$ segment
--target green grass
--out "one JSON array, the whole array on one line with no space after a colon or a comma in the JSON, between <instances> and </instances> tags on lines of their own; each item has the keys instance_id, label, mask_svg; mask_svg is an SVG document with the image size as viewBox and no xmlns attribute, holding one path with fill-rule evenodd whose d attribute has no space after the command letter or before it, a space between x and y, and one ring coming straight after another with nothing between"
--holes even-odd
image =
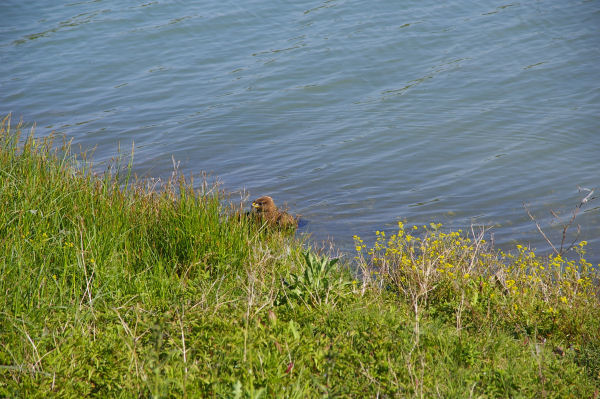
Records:
<instances>
[{"instance_id":1,"label":"green grass","mask_svg":"<svg viewBox=\"0 0 600 399\"><path fill-rule=\"evenodd\" d=\"M176 174L171 180L153 185L130 176L128 167L114 167L99 176L84 154L77 157L68 144L26 137L5 118L0 131L0 397L299 397L594 397L600 388L600 310L597 272L585 260L585 245L580 245L577 259L538 258L521 246L512 255L494 252L478 237L468 238L460 233L443 233L436 225L412 237L400 225L399 233L389 238L380 235L374 248L366 248L357 236L357 261L336 263L292 235L237 216L241 208L216 186L195 182Z\"/></svg>"}]
</instances>

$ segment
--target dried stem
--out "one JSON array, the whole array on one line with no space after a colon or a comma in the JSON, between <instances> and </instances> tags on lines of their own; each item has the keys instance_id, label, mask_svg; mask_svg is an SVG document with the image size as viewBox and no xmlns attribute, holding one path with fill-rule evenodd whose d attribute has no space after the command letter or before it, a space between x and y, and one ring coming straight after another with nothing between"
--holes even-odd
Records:
<instances>
[{"instance_id":1,"label":"dried stem","mask_svg":"<svg viewBox=\"0 0 600 399\"><path fill-rule=\"evenodd\" d=\"M559 250L555 246L544 232L539 224L528 208L527 204L523 203L523 205L528 215L535 224L538 230L557 255L561 255L572 249L578 240L581 232L580 226L578 225L575 237L566 249L564 245L567 238L567 234L568 230L572 225L582 206L588 202L597 198L593 196L595 189L585 188L578 186L578 192L587 191L588 193L584 198L580 200L579 204L573 209L571 217L567 223L563 225L562 236ZM551 213L555 219L560 218L558 214L551 209Z\"/></svg>"}]
</instances>

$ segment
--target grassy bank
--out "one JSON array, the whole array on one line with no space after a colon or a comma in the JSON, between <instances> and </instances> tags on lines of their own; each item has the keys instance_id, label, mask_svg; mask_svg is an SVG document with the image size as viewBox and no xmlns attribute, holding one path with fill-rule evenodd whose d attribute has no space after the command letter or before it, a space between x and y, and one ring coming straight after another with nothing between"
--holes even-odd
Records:
<instances>
[{"instance_id":1,"label":"grassy bank","mask_svg":"<svg viewBox=\"0 0 600 399\"><path fill-rule=\"evenodd\" d=\"M237 208L218 188L204 184L194 191L192 181L179 175L161 185L137 182L118 168L99 176L82 166L69 147L25 137L5 118L0 135L0 397L322 397L594 397L600 387L600 309L597 274L585 260L585 243L580 243L575 259L540 258L522 246L509 255L491 251L481 235L445 232L437 225L409 229L400 224L392 237L379 232L375 247L368 248L356 236L357 258L353 268L304 248L299 238L235 216Z\"/></svg>"}]
</instances>

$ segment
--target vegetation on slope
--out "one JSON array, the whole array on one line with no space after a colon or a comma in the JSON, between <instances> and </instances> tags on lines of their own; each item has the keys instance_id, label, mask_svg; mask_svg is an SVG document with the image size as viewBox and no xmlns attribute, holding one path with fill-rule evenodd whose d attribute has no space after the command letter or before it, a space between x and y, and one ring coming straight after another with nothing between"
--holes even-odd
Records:
<instances>
[{"instance_id":1,"label":"vegetation on slope","mask_svg":"<svg viewBox=\"0 0 600 399\"><path fill-rule=\"evenodd\" d=\"M357 260L352 266L305 248L302 241L287 232L270 228L245 218L221 190L203 183L195 190L193 181L178 175L163 184L131 180L127 169L113 168L97 176L88 162L81 162L66 143L58 149L52 141L21 137L21 127L11 128L7 117L0 128L0 385L1 397L315 397L319 396L456 397L592 397L600 387L600 314L598 273L585 259L585 242L579 243L577 259L541 258L521 246L512 254L497 253L486 246L482 235L442 231L438 225L410 230L399 224L398 232L389 238L382 232L371 249L356 236Z\"/></svg>"}]
</instances>

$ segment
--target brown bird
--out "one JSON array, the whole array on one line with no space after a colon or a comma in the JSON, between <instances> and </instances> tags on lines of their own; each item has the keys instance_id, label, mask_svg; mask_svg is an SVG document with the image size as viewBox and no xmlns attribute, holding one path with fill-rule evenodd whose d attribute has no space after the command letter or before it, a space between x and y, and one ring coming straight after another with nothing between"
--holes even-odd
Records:
<instances>
[{"instance_id":1,"label":"brown bird","mask_svg":"<svg viewBox=\"0 0 600 399\"><path fill-rule=\"evenodd\" d=\"M252 202L252 209L251 214L260 217L263 221L272 226L274 225L287 228L290 227L297 227L298 223L298 219L295 217L284 211L279 210L270 196L262 196Z\"/></svg>"}]
</instances>

